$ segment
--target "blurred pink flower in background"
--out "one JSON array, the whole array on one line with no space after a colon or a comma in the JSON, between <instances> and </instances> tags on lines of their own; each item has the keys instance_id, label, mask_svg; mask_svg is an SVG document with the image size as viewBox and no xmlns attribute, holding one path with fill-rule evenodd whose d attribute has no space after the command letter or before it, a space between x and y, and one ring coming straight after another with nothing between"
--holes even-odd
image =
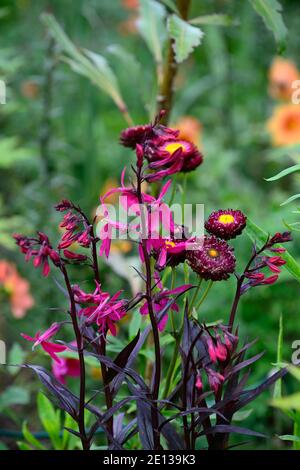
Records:
<instances>
[{"instance_id":1,"label":"blurred pink flower in background","mask_svg":"<svg viewBox=\"0 0 300 470\"><path fill-rule=\"evenodd\" d=\"M30 293L30 286L28 281L21 277L18 273L15 265L5 260L0 260L0 286L3 286L6 293L8 294L12 313L15 318L21 318L25 316L27 311L34 305L34 300Z\"/></svg>"}]
</instances>

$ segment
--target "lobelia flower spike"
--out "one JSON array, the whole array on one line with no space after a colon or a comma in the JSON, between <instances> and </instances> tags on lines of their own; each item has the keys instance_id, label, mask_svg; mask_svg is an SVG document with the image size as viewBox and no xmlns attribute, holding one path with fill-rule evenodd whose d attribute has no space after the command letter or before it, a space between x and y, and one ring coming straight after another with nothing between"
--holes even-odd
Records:
<instances>
[{"instance_id":1,"label":"lobelia flower spike","mask_svg":"<svg viewBox=\"0 0 300 470\"><path fill-rule=\"evenodd\" d=\"M50 274L50 269L49 258L55 266L61 266L61 259L59 255L52 247L47 236L42 232L38 232L38 238L30 238L20 234L14 234L13 236L22 253L25 254L25 260L27 261L33 257L33 264L35 268L42 266L42 274L45 278Z\"/></svg>"},{"instance_id":2,"label":"lobelia flower spike","mask_svg":"<svg viewBox=\"0 0 300 470\"><path fill-rule=\"evenodd\" d=\"M34 343L32 349L34 350L37 346L41 345L41 346L46 353L50 355L50 356L54 361L59 363L62 359L57 356L57 354L66 350L67 346L58 344L48 341L50 339L56 334L61 327L61 323L54 323L43 333L37 332L33 338L21 332L22 337L27 340Z\"/></svg>"},{"instance_id":3,"label":"lobelia flower spike","mask_svg":"<svg viewBox=\"0 0 300 470\"><path fill-rule=\"evenodd\" d=\"M251 261L244 273L244 278L248 280L242 283L241 290L241 294L244 294L249 288L259 286L274 284L278 279L281 270L280 268L286 264L286 261L278 255L273 256L261 255L265 251L269 251L280 254L285 252L285 248L281 247L276 247L276 244L288 242L292 240L290 232L286 232L280 233L278 232L268 240L258 252L255 251ZM265 273L263 271L266 267L272 274L266 277Z\"/></svg>"},{"instance_id":4,"label":"lobelia flower spike","mask_svg":"<svg viewBox=\"0 0 300 470\"><path fill-rule=\"evenodd\" d=\"M90 232L91 228L89 223L87 219L84 215L80 208L76 206L71 202L67 200L64 200L55 206L55 209L59 212L66 212L61 223L60 224L60 228L64 230L61 240L58 246L58 250L59 249L65 250L75 243L78 243L81 247L86 248L90 247L91 241ZM69 249L64 254L66 258L75 260L75 257L71 258ZM81 261L80 256L77 260Z\"/></svg>"}]
</instances>

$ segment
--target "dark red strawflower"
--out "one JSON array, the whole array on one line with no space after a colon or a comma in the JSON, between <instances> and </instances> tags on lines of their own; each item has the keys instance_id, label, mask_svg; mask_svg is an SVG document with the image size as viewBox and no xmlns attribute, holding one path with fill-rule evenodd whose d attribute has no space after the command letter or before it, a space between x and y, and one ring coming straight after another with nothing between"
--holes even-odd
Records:
<instances>
[{"instance_id":1,"label":"dark red strawflower","mask_svg":"<svg viewBox=\"0 0 300 470\"><path fill-rule=\"evenodd\" d=\"M207 280L219 281L228 279L230 274L234 272L236 260L233 252L233 248L228 245L226 241L218 239L213 236L204 236L203 245L196 250L187 250L187 259L193 271L197 273L201 277Z\"/></svg>"},{"instance_id":2,"label":"dark red strawflower","mask_svg":"<svg viewBox=\"0 0 300 470\"><path fill-rule=\"evenodd\" d=\"M177 138L179 134L179 130L172 129L160 124L159 123L165 113L164 111L160 111L152 124L139 125L124 129L121 133L120 138L120 142L123 146L135 149L137 144L144 145L147 141L158 138L164 139L171 138Z\"/></svg>"},{"instance_id":3,"label":"dark red strawflower","mask_svg":"<svg viewBox=\"0 0 300 470\"><path fill-rule=\"evenodd\" d=\"M179 171L186 172L192 171L202 163L203 159L202 155L194 144L186 140L180 140L173 137L161 138L148 142L145 148L145 155L149 163L149 168L154 170L163 169L168 170L168 175Z\"/></svg>"},{"instance_id":4,"label":"dark red strawflower","mask_svg":"<svg viewBox=\"0 0 300 470\"><path fill-rule=\"evenodd\" d=\"M149 138L153 137L153 128L151 124L145 125L139 125L132 127L124 129L121 133L120 138L120 142L123 146L135 149L137 144L141 144L145 142Z\"/></svg>"},{"instance_id":5,"label":"dark red strawflower","mask_svg":"<svg viewBox=\"0 0 300 470\"><path fill-rule=\"evenodd\" d=\"M219 210L211 213L208 219L205 224L205 227L208 232L218 237L226 240L234 238L242 232L246 225L246 216L242 212L238 210L229 209L227 210Z\"/></svg>"}]
</instances>

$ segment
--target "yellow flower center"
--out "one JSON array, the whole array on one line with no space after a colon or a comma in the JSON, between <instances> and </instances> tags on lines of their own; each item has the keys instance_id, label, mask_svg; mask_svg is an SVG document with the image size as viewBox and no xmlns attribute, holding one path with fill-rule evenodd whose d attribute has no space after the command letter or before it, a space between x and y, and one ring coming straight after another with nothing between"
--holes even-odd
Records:
<instances>
[{"instance_id":1,"label":"yellow flower center","mask_svg":"<svg viewBox=\"0 0 300 470\"><path fill-rule=\"evenodd\" d=\"M170 143L165 146L165 150L172 154L177 150L180 148L183 150L185 150L185 146L181 143L177 142L174 142Z\"/></svg>"},{"instance_id":2,"label":"yellow flower center","mask_svg":"<svg viewBox=\"0 0 300 470\"><path fill-rule=\"evenodd\" d=\"M230 224L234 222L234 216L230 214L223 214L219 216L218 221L221 223L227 225L225 224Z\"/></svg>"},{"instance_id":3,"label":"yellow flower center","mask_svg":"<svg viewBox=\"0 0 300 470\"><path fill-rule=\"evenodd\" d=\"M177 245L173 242L171 241L167 241L166 240L165 245L167 248L172 248L176 246Z\"/></svg>"},{"instance_id":4,"label":"yellow flower center","mask_svg":"<svg viewBox=\"0 0 300 470\"><path fill-rule=\"evenodd\" d=\"M211 248L213 249L209 249L208 252L209 256L213 258L215 258L219 256L219 252L215 249Z\"/></svg>"}]
</instances>

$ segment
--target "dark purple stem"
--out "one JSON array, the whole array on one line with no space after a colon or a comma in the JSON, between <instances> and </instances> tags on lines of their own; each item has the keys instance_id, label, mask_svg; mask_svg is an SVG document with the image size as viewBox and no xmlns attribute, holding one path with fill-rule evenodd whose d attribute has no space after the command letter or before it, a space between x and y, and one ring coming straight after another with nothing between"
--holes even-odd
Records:
<instances>
[{"instance_id":1,"label":"dark purple stem","mask_svg":"<svg viewBox=\"0 0 300 470\"><path fill-rule=\"evenodd\" d=\"M241 296L243 283L245 279L246 275L255 259L258 256L268 247L268 240L263 246L262 248L257 251L255 250L249 261L246 266L242 275L237 278L237 284L236 291L234 299L231 310L229 322L228 327L229 332L232 332L236 314L239 303Z\"/></svg>"},{"instance_id":2,"label":"dark purple stem","mask_svg":"<svg viewBox=\"0 0 300 470\"><path fill-rule=\"evenodd\" d=\"M146 273L146 296L153 335L155 351L155 372L153 388L152 392L153 406L151 411L152 415L153 434L154 446L155 449L161 449L160 442L160 433L158 429L159 425L159 415L157 403L159 392L161 376L161 367L160 344L159 333L156 319L153 308L152 297L152 280L150 258L147 250L146 241L144 237L146 225L144 218L143 208L141 206L141 231L142 237L141 244L144 258ZM144 203L141 187L142 180L141 169L138 169L137 173L137 195L140 206Z\"/></svg>"},{"instance_id":3,"label":"dark purple stem","mask_svg":"<svg viewBox=\"0 0 300 470\"><path fill-rule=\"evenodd\" d=\"M100 278L98 262L97 251L97 238L95 237L93 225L90 225L90 232L92 247L92 254L94 275L98 285L100 284ZM111 393L109 384L107 380L107 370L106 365L100 362L101 372L103 381L105 398L106 405L107 411L112 407L113 401ZM106 334L104 334L100 337L99 350L99 354L105 357L106 353ZM107 427L109 436L113 436L113 416L108 420ZM108 444L110 444L110 439L108 436Z\"/></svg>"}]
</instances>

